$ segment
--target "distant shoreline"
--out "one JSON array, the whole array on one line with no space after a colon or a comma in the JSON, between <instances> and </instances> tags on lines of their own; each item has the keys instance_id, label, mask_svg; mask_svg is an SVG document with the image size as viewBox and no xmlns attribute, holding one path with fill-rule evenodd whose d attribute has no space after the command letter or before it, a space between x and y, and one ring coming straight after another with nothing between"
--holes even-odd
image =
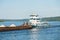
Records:
<instances>
[{"instance_id":1,"label":"distant shoreline","mask_svg":"<svg viewBox=\"0 0 60 40\"><path fill-rule=\"evenodd\" d=\"M28 19L19 19L15 20L14 18L14 20L10 19L0 19L0 22L9 21L28 21Z\"/></svg>"},{"instance_id":2,"label":"distant shoreline","mask_svg":"<svg viewBox=\"0 0 60 40\"><path fill-rule=\"evenodd\" d=\"M41 18L42 21L60 21L60 17L47 17L45 18ZM0 22L9 21L28 21L28 19L15 19L17 20L13 19L15 20L9 19L0 19Z\"/></svg>"},{"instance_id":3,"label":"distant shoreline","mask_svg":"<svg viewBox=\"0 0 60 40\"><path fill-rule=\"evenodd\" d=\"M60 21L60 16L58 17L50 17L42 18L43 22L44 20L47 21Z\"/></svg>"}]
</instances>

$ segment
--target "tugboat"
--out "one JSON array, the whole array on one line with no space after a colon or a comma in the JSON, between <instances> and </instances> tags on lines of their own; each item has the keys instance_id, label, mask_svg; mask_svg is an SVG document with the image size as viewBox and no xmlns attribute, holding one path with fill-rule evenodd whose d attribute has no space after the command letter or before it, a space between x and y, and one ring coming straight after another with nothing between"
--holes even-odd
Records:
<instances>
[{"instance_id":1,"label":"tugboat","mask_svg":"<svg viewBox=\"0 0 60 40\"><path fill-rule=\"evenodd\" d=\"M30 17L29 21L30 25L34 28L38 26L40 26L40 19L37 14L33 14L31 15L30 16Z\"/></svg>"},{"instance_id":2,"label":"tugboat","mask_svg":"<svg viewBox=\"0 0 60 40\"><path fill-rule=\"evenodd\" d=\"M33 29L34 28L39 27L39 28L43 27L47 27L48 25L48 23L46 22L42 22L40 19L39 15L32 13L34 14L30 15L30 17L29 22Z\"/></svg>"}]
</instances>

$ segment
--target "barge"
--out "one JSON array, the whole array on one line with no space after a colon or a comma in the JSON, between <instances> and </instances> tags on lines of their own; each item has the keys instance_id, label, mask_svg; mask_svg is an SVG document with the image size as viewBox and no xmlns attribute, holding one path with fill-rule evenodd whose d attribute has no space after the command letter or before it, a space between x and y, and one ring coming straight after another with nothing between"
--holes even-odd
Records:
<instances>
[{"instance_id":1,"label":"barge","mask_svg":"<svg viewBox=\"0 0 60 40\"><path fill-rule=\"evenodd\" d=\"M0 27L0 31L7 31L18 30L30 29L32 29L32 26L27 24L26 24L19 26L17 26L13 27L15 26L7 27Z\"/></svg>"}]
</instances>

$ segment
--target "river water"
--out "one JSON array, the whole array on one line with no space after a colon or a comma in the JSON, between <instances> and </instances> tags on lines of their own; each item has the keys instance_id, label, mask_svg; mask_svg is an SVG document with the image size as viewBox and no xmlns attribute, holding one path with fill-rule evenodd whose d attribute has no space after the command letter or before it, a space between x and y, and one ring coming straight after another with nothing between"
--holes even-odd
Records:
<instances>
[{"instance_id":1,"label":"river water","mask_svg":"<svg viewBox=\"0 0 60 40\"><path fill-rule=\"evenodd\" d=\"M10 31L0 32L0 40L60 40L60 26L55 26L57 27L45 28L41 29L37 28L39 29L34 29L24 30L20 30ZM0 22L0 25L4 24L4 25L8 26L12 24L12 23L18 26L19 25L23 24L24 21L8 21L4 22ZM55 25L53 26L57 25L60 25L60 21L52 21L48 22L50 25Z\"/></svg>"}]
</instances>

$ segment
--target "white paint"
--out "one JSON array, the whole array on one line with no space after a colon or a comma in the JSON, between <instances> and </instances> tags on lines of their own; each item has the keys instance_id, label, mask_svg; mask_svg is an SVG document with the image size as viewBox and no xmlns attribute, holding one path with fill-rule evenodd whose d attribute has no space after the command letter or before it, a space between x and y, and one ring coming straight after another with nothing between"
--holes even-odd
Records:
<instances>
[{"instance_id":1,"label":"white paint","mask_svg":"<svg viewBox=\"0 0 60 40\"><path fill-rule=\"evenodd\" d=\"M40 17L39 19L39 15L35 14L31 14L33 15L30 15L30 19L29 22L31 25L38 26L47 26L48 24L48 22L47 21L41 22Z\"/></svg>"},{"instance_id":2,"label":"white paint","mask_svg":"<svg viewBox=\"0 0 60 40\"><path fill-rule=\"evenodd\" d=\"M38 26L39 23L40 25L40 19L38 15L37 14L34 14L30 15L30 20L28 21L32 24L31 25L37 26L36 25Z\"/></svg>"}]
</instances>

